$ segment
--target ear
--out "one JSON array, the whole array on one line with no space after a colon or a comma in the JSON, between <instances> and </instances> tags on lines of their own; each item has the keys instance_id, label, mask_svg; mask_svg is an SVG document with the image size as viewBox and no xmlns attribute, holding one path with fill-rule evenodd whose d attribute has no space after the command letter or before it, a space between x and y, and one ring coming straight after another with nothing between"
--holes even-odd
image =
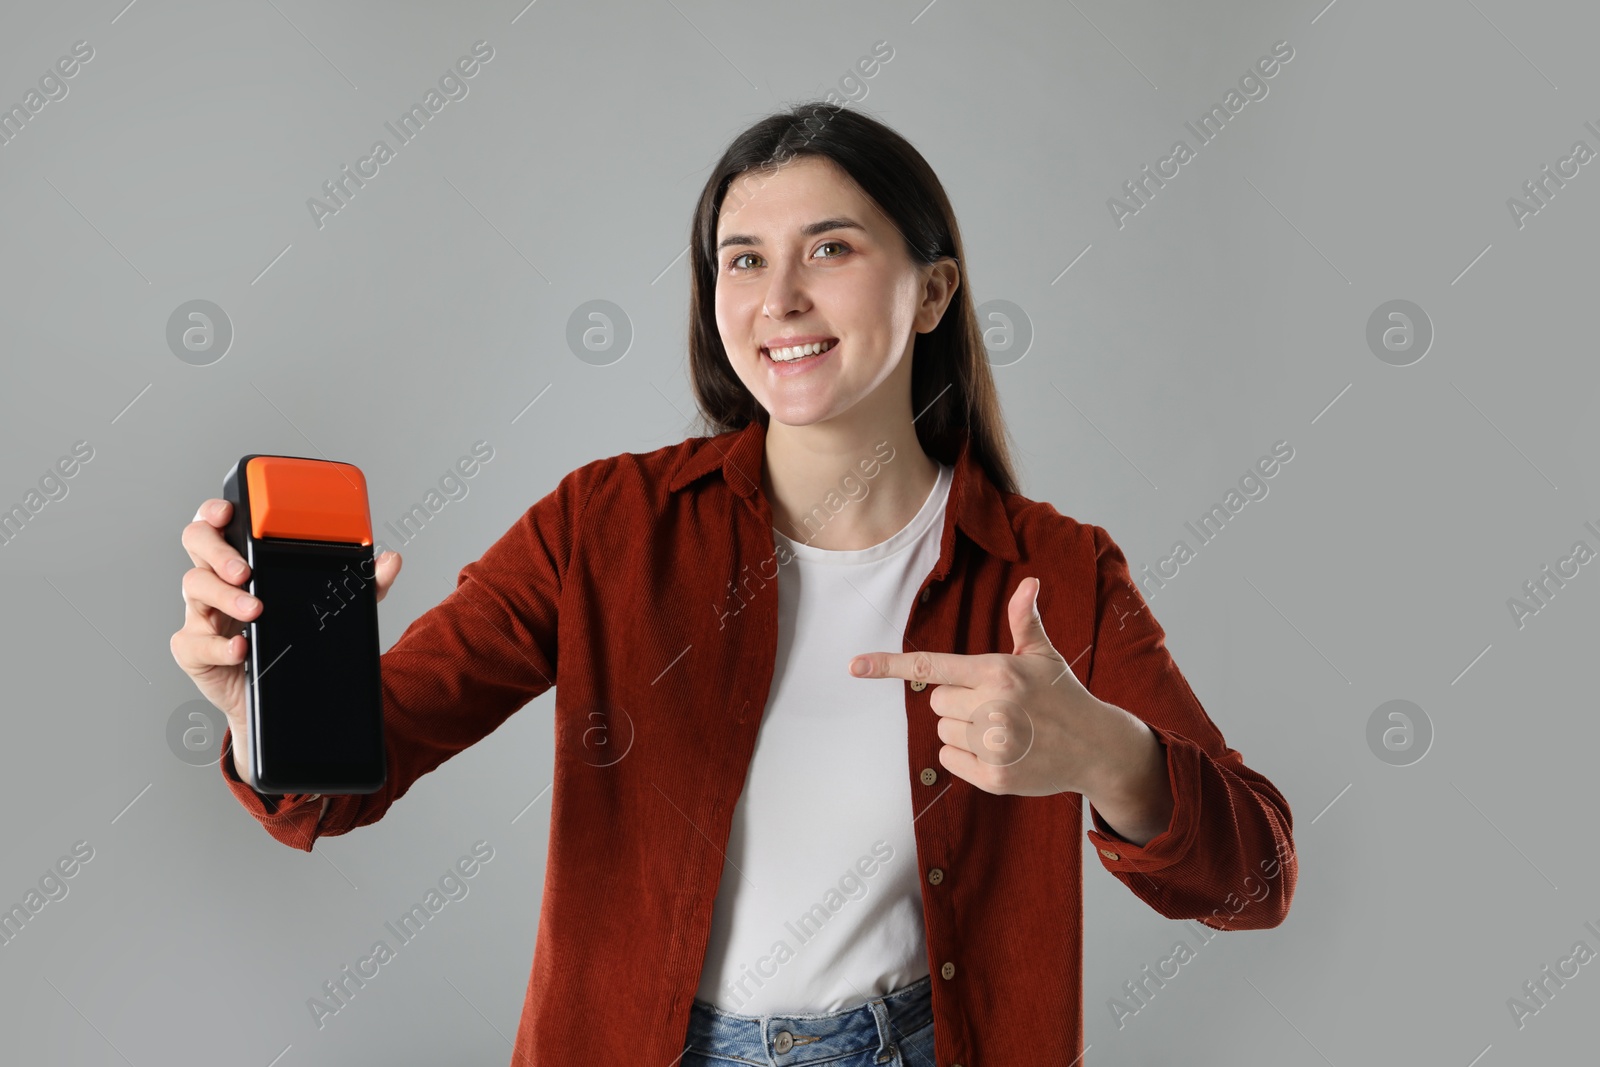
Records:
<instances>
[{"instance_id":1,"label":"ear","mask_svg":"<svg viewBox=\"0 0 1600 1067\"><path fill-rule=\"evenodd\" d=\"M917 333L929 333L938 326L960 285L960 270L955 258L946 256L923 268L924 274L923 299L918 309L914 327Z\"/></svg>"}]
</instances>

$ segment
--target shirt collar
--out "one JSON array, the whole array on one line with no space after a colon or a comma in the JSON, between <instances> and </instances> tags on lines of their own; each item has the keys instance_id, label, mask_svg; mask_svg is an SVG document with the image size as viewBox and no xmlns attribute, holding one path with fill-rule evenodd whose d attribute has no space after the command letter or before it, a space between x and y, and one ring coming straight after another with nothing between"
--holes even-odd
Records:
<instances>
[{"instance_id":1,"label":"shirt collar","mask_svg":"<svg viewBox=\"0 0 1600 1067\"><path fill-rule=\"evenodd\" d=\"M1020 562L1020 554L1000 492L972 453L970 432L963 435L963 442L954 469L948 508L954 515L954 522L967 536L990 554L1012 562ZM726 484L741 498L762 497L761 484L766 426L754 419L746 427L705 438L687 448L675 467L669 482L669 491L676 492L712 471L720 471Z\"/></svg>"}]
</instances>

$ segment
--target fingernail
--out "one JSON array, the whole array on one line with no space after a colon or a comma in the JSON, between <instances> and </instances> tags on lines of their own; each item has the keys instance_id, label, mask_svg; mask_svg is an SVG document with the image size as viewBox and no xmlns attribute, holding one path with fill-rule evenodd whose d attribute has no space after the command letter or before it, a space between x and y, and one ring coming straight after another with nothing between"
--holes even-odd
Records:
<instances>
[{"instance_id":1,"label":"fingernail","mask_svg":"<svg viewBox=\"0 0 1600 1067\"><path fill-rule=\"evenodd\" d=\"M245 566L241 560L236 559L229 562L227 569L230 576L236 578L244 573Z\"/></svg>"},{"instance_id":2,"label":"fingernail","mask_svg":"<svg viewBox=\"0 0 1600 1067\"><path fill-rule=\"evenodd\" d=\"M236 599L236 606L240 612L248 612L260 602L252 596L241 593Z\"/></svg>"},{"instance_id":3,"label":"fingernail","mask_svg":"<svg viewBox=\"0 0 1600 1067\"><path fill-rule=\"evenodd\" d=\"M868 660L858 658L852 661L850 665L850 670L853 675L859 676L863 676L867 674L870 668Z\"/></svg>"}]
</instances>

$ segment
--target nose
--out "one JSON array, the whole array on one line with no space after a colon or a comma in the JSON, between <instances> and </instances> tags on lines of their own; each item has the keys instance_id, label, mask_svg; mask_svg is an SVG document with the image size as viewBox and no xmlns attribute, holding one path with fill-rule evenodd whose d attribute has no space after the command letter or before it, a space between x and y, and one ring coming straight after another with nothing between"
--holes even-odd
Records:
<instances>
[{"instance_id":1,"label":"nose","mask_svg":"<svg viewBox=\"0 0 1600 1067\"><path fill-rule=\"evenodd\" d=\"M809 303L804 294L797 270L785 262L780 262L769 269L768 277L769 281L763 307L767 317L780 322L792 310L804 311Z\"/></svg>"}]
</instances>

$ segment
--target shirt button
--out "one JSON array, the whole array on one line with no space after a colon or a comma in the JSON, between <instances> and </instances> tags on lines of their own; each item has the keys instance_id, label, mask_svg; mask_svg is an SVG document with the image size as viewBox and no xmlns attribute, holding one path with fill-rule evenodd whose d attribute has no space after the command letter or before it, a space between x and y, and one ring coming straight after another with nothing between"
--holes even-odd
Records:
<instances>
[{"instance_id":1,"label":"shirt button","mask_svg":"<svg viewBox=\"0 0 1600 1067\"><path fill-rule=\"evenodd\" d=\"M927 879L930 884L937 885L943 881L944 873L940 868L934 867L928 872Z\"/></svg>"},{"instance_id":2,"label":"shirt button","mask_svg":"<svg viewBox=\"0 0 1600 1067\"><path fill-rule=\"evenodd\" d=\"M926 682L920 680L910 681L910 688L914 691L920 692L926 688Z\"/></svg>"},{"instance_id":3,"label":"shirt button","mask_svg":"<svg viewBox=\"0 0 1600 1067\"><path fill-rule=\"evenodd\" d=\"M774 1043L774 1051L781 1054L791 1050L794 1043L793 1035L789 1031L785 1030L779 1032L776 1036Z\"/></svg>"},{"instance_id":4,"label":"shirt button","mask_svg":"<svg viewBox=\"0 0 1600 1067\"><path fill-rule=\"evenodd\" d=\"M924 588L919 596L922 603L927 603L929 599L931 590L928 588Z\"/></svg>"},{"instance_id":5,"label":"shirt button","mask_svg":"<svg viewBox=\"0 0 1600 1067\"><path fill-rule=\"evenodd\" d=\"M943 978L948 979L952 978L955 972L955 965L951 962L945 962L941 968L941 974Z\"/></svg>"},{"instance_id":6,"label":"shirt button","mask_svg":"<svg viewBox=\"0 0 1600 1067\"><path fill-rule=\"evenodd\" d=\"M1103 856L1110 860L1116 861L1120 858L1117 852L1107 849L1102 848L1100 851Z\"/></svg>"},{"instance_id":7,"label":"shirt button","mask_svg":"<svg viewBox=\"0 0 1600 1067\"><path fill-rule=\"evenodd\" d=\"M937 772L932 768L923 768L920 773L920 781L925 785L933 785L937 778Z\"/></svg>"}]
</instances>

